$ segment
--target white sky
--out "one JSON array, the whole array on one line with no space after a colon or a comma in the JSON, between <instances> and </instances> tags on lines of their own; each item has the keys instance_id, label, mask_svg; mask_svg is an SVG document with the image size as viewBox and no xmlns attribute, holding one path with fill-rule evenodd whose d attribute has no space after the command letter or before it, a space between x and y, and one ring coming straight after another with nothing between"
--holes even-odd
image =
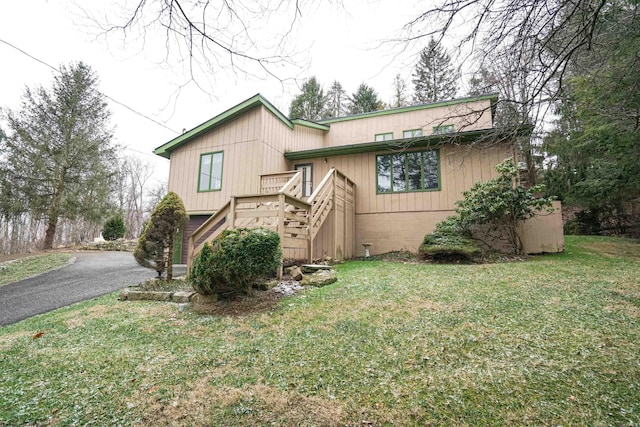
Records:
<instances>
[{"instance_id":1,"label":"white sky","mask_svg":"<svg viewBox=\"0 0 640 427\"><path fill-rule=\"evenodd\" d=\"M178 132L190 129L257 93L261 93L286 115L292 97L300 92L294 82L283 86L274 79L258 79L223 71L214 74L205 85L213 88L211 96L191 84L182 89L176 98L176 88L187 80L181 67L162 66L159 61L164 53L160 48L163 40L149 36L143 49L136 42L123 47L118 38L96 39L95 35L75 13L77 6L115 8L112 1L80 0L33 0L5 1L0 4L0 39L55 67L74 61L82 61L90 65L100 78L100 90L110 97ZM376 89L383 101L390 102L394 75L400 73L409 86L416 52L407 52L395 59L387 49L377 48L381 40L393 38L404 24L417 14L417 1L379 0L344 0L344 5L340 6L326 0L318 0L305 10L294 34L297 45L309 62L307 69L285 71L283 77L297 77L300 81L315 74L326 91L333 80L339 80L350 95L362 81ZM166 181L168 175L168 161L152 154L153 149L174 138L177 134L137 115L119 105L110 102L116 142L128 148L124 154L139 157L154 163L156 180ZM54 71L0 41L0 108L18 109L25 86L50 86ZM0 125L6 130L6 125L0 121Z\"/></svg>"}]
</instances>

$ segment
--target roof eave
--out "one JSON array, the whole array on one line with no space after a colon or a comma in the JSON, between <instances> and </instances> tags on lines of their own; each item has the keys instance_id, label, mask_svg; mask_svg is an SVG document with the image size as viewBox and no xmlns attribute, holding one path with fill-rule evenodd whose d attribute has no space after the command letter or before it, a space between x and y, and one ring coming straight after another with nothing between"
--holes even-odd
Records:
<instances>
[{"instance_id":1,"label":"roof eave","mask_svg":"<svg viewBox=\"0 0 640 427\"><path fill-rule=\"evenodd\" d=\"M497 129L488 129L476 130L443 135L431 135L414 138L406 138L387 141L378 141L323 148L290 152L284 154L285 158L289 160L299 160L355 154L382 151L390 151L402 149L420 148L445 144L468 143L484 140L495 142L505 141L511 138L531 133L531 128L521 128Z\"/></svg>"}]
</instances>

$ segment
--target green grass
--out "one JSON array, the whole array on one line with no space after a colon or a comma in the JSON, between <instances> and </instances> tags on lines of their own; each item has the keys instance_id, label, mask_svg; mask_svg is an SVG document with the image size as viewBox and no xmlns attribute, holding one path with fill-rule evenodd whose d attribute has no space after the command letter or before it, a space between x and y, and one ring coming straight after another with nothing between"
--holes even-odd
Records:
<instances>
[{"instance_id":1,"label":"green grass","mask_svg":"<svg viewBox=\"0 0 640 427\"><path fill-rule=\"evenodd\" d=\"M0 269L0 286L2 286L55 269L71 263L72 255L65 253L51 253L49 254L32 256L1 264L5 268Z\"/></svg>"},{"instance_id":2,"label":"green grass","mask_svg":"<svg viewBox=\"0 0 640 427\"><path fill-rule=\"evenodd\" d=\"M46 314L0 329L0 426L27 425L323 425L529 425L570 426L639 425L640 417L640 245L630 240L590 237L568 237L565 254L541 256L526 262L468 265L406 264L377 261L351 261L340 266L338 283L283 299L275 309L234 316L201 316L172 304L145 302L118 302L114 294Z\"/></svg>"}]
</instances>

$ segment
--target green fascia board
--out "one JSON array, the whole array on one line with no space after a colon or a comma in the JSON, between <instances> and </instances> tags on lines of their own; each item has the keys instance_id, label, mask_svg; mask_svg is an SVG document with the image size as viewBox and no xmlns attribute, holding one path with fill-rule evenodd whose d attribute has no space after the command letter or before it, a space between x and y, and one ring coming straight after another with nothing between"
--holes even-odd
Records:
<instances>
[{"instance_id":1,"label":"green fascia board","mask_svg":"<svg viewBox=\"0 0 640 427\"><path fill-rule=\"evenodd\" d=\"M331 147L291 152L284 153L285 158L292 161L326 157L382 151L395 151L402 149L429 147L445 144L468 143L484 139L494 141L500 141L519 136L530 135L532 130L531 126L517 128L499 129L494 128L439 135L431 135L420 137L406 138L384 141L378 141Z\"/></svg>"},{"instance_id":2,"label":"green fascia board","mask_svg":"<svg viewBox=\"0 0 640 427\"><path fill-rule=\"evenodd\" d=\"M250 110L262 105L276 117L292 130L294 126L293 123L273 105L260 94L257 94L252 97L242 102L209 120L188 131L155 149L153 153L162 157L169 158L173 150L187 143L197 137L213 129L234 119Z\"/></svg>"},{"instance_id":3,"label":"green fascia board","mask_svg":"<svg viewBox=\"0 0 640 427\"><path fill-rule=\"evenodd\" d=\"M307 127L310 128L324 131L328 131L330 130L330 126L302 119L292 119L291 121L294 125L299 126Z\"/></svg>"},{"instance_id":4,"label":"green fascia board","mask_svg":"<svg viewBox=\"0 0 640 427\"><path fill-rule=\"evenodd\" d=\"M380 110L372 112L340 117L321 120L317 123L324 124L328 124L346 121L357 120L367 118L397 114L428 109L437 108L454 105L485 100L491 100L492 113L495 108L495 106L498 100L498 93L491 93L491 94L467 97L450 100L434 102L434 103L416 105L385 110Z\"/></svg>"}]
</instances>

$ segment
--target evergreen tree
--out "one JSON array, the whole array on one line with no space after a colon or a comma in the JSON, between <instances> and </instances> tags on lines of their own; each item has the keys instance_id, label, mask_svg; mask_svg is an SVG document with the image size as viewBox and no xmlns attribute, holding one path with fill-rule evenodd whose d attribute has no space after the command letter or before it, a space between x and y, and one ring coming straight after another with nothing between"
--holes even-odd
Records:
<instances>
[{"instance_id":1,"label":"evergreen tree","mask_svg":"<svg viewBox=\"0 0 640 427\"><path fill-rule=\"evenodd\" d=\"M290 105L289 117L294 118L300 118L312 121L316 121L321 119L325 108L326 97L321 86L315 77L311 77L302 85L302 93L293 99Z\"/></svg>"},{"instance_id":2,"label":"evergreen tree","mask_svg":"<svg viewBox=\"0 0 640 427\"><path fill-rule=\"evenodd\" d=\"M414 94L414 103L419 104L434 102L455 97L457 90L457 81L459 78L459 74L452 65L450 55L431 37L427 46L421 52L413 74Z\"/></svg>"},{"instance_id":3,"label":"evergreen tree","mask_svg":"<svg viewBox=\"0 0 640 427\"><path fill-rule=\"evenodd\" d=\"M166 268L167 274L167 280L172 280L173 250L174 242L180 228L183 227L187 220L186 210L180 197L175 192L169 192L162 199L152 213L149 219L134 251L134 257L139 264L143 266L155 270L160 277Z\"/></svg>"},{"instance_id":4,"label":"evergreen tree","mask_svg":"<svg viewBox=\"0 0 640 427\"><path fill-rule=\"evenodd\" d=\"M470 87L468 93L469 96L476 96L499 92L499 77L492 71L485 67L482 67L470 78L469 83Z\"/></svg>"},{"instance_id":5,"label":"evergreen tree","mask_svg":"<svg viewBox=\"0 0 640 427\"><path fill-rule=\"evenodd\" d=\"M124 237L126 230L124 219L122 214L117 214L108 219L104 225L102 232L103 238L108 241L113 241Z\"/></svg>"},{"instance_id":6,"label":"evergreen tree","mask_svg":"<svg viewBox=\"0 0 640 427\"><path fill-rule=\"evenodd\" d=\"M371 87L364 83L361 83L356 92L351 96L349 106L349 114L358 114L375 111L383 109L383 103L379 100L377 92Z\"/></svg>"},{"instance_id":7,"label":"evergreen tree","mask_svg":"<svg viewBox=\"0 0 640 427\"><path fill-rule=\"evenodd\" d=\"M340 117L346 115L348 111L347 106L348 102L348 98L345 91L342 86L336 79L332 84L327 93L326 102L326 106L324 114L324 118Z\"/></svg>"},{"instance_id":8,"label":"evergreen tree","mask_svg":"<svg viewBox=\"0 0 640 427\"><path fill-rule=\"evenodd\" d=\"M10 111L7 116L10 133L3 145L3 155L7 157L2 166L2 174L11 184L14 197L19 197L33 217L46 219L47 223L43 247L47 249L52 247L59 219L81 219L98 224L109 206L109 179L116 165L114 148L111 144L112 134L108 124L110 115L104 96L97 90L98 78L90 67L81 62L61 67L59 75L55 76L51 90L40 87L25 90L21 107L16 111Z\"/></svg>"},{"instance_id":9,"label":"evergreen tree","mask_svg":"<svg viewBox=\"0 0 640 427\"><path fill-rule=\"evenodd\" d=\"M400 76L401 75L397 74L396 75L393 82L393 96L392 101L390 107L393 108L405 107L409 104L406 93L407 88L406 83Z\"/></svg>"}]
</instances>

